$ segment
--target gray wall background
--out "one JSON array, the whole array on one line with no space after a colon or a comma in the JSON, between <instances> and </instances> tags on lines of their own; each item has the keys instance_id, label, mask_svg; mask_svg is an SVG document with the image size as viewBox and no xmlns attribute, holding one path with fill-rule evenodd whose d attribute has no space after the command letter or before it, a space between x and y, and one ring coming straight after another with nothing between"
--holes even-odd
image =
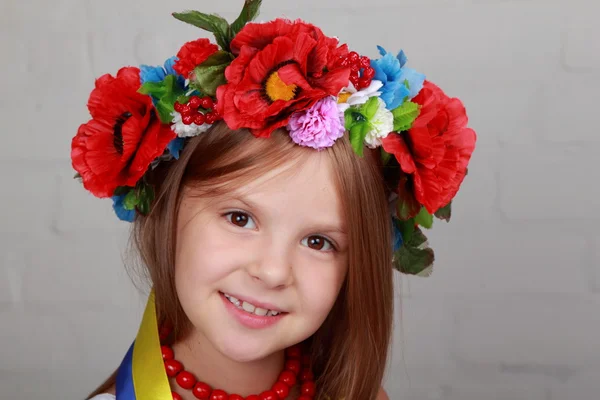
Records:
<instances>
[{"instance_id":1,"label":"gray wall background","mask_svg":"<svg viewBox=\"0 0 600 400\"><path fill-rule=\"evenodd\" d=\"M600 388L600 258L598 164L600 137L597 120L600 113L600 29L596 23L600 6L593 0L277 0L265 0L261 20L283 16L303 18L322 27L327 35L337 36L360 53L376 58L378 44L394 52L404 48L411 66L423 72L449 94L463 99L479 139L469 173L455 202L453 220L450 224L437 221L429 236L438 258L434 275L430 279L397 277L397 313L394 346L385 386L392 400L592 400ZM233 20L241 6L242 0L200 1L3 0L0 5L0 109L2 137L0 223L0 398L10 400L41 399L80 399L118 365L137 329L145 297L133 288L123 268L121 255L127 239L127 225L116 221L109 200L96 200L74 181L70 161L70 140L88 116L85 105L95 77L117 71L122 65L159 64L175 53L184 42L206 34L171 18L169 13L191 8L216 13Z\"/></svg>"}]
</instances>

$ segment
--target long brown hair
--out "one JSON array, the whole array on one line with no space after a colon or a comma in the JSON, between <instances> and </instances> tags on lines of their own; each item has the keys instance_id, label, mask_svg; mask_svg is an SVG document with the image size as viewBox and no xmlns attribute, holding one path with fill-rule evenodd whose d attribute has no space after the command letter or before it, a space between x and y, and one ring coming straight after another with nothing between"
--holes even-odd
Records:
<instances>
[{"instance_id":1,"label":"long brown hair","mask_svg":"<svg viewBox=\"0 0 600 400\"><path fill-rule=\"evenodd\" d=\"M381 384L387 360L393 320L393 285L391 221L387 203L388 196L377 151L366 150L365 157L359 157L354 153L346 135L326 150L335 170L335 179L348 227L349 251L348 274L331 312L321 327L307 342L310 348L318 392L315 399L350 400L375 399ZM301 162L303 154L312 150L295 145L283 129L275 131L269 139L256 139L246 130L232 131L220 122L209 131L190 140L178 161L162 163L147 176L148 182L155 186L157 197L149 215L137 217L133 225L132 242L140 257L142 270L155 292L157 315L159 321L168 319L173 325L174 336L181 337L187 334L190 324L178 300L174 280L174 270L177 216L184 187L192 186L213 192L225 192L229 189L248 182L286 162ZM91 395L101 393L114 384L114 374Z\"/></svg>"}]
</instances>

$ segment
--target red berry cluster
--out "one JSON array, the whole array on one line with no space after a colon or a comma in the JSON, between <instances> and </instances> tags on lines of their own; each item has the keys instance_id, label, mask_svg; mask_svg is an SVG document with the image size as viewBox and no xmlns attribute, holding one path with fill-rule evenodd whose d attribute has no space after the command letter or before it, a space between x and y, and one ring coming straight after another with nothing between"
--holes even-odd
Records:
<instances>
[{"instance_id":1,"label":"red berry cluster","mask_svg":"<svg viewBox=\"0 0 600 400\"><path fill-rule=\"evenodd\" d=\"M185 125L190 125L194 123L197 125L201 125L205 123L212 124L222 118L215 109L213 99L208 96L202 97L196 96L192 96L186 104L175 102L174 109L182 115L182 120Z\"/></svg>"},{"instance_id":2,"label":"red berry cluster","mask_svg":"<svg viewBox=\"0 0 600 400\"><path fill-rule=\"evenodd\" d=\"M375 74L374 70L370 64L371 60L366 56L361 56L353 51L340 60L340 65L344 67L350 67L351 71L350 80L356 89L360 90L369 86Z\"/></svg>"}]
</instances>

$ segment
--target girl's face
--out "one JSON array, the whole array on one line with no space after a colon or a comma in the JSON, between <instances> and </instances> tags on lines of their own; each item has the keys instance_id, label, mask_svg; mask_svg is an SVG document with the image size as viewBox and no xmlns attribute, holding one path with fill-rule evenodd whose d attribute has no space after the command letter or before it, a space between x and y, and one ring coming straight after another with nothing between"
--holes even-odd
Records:
<instances>
[{"instance_id":1,"label":"girl's face","mask_svg":"<svg viewBox=\"0 0 600 400\"><path fill-rule=\"evenodd\" d=\"M225 196L216 198L195 197L191 191L184 194L178 218L175 277L178 296L199 340L204 340L226 357L236 361L257 360L308 338L319 328L333 306L346 275L348 261L346 227L333 176L331 164L325 152L311 152L301 162L281 167Z\"/></svg>"}]
</instances>

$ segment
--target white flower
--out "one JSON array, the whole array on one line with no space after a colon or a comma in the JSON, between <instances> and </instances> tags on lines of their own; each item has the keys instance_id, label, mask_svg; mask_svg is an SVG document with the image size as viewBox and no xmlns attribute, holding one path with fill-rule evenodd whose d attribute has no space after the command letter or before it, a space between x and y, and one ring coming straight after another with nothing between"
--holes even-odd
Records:
<instances>
[{"instance_id":1,"label":"white flower","mask_svg":"<svg viewBox=\"0 0 600 400\"><path fill-rule=\"evenodd\" d=\"M374 128L366 134L365 141L369 148L374 148L382 145L381 139L385 138L389 133L393 131L394 123L394 115L386 107L386 103L381 98L377 98L378 104L378 108L373 118L369 121Z\"/></svg>"},{"instance_id":2,"label":"white flower","mask_svg":"<svg viewBox=\"0 0 600 400\"><path fill-rule=\"evenodd\" d=\"M370 97L378 97L382 94L379 90L384 84L378 80L372 80L369 86L359 91L358 92L351 82L349 86L343 89L338 96L338 102L338 109L342 115L351 106L360 105L366 103ZM346 96L347 98L343 101Z\"/></svg>"},{"instance_id":3,"label":"white flower","mask_svg":"<svg viewBox=\"0 0 600 400\"><path fill-rule=\"evenodd\" d=\"M179 137L191 137L196 136L208 130L212 125L210 124L206 124L198 125L194 123L187 125L183 123L181 115L179 112L172 112L171 115L173 116L171 128L177 135Z\"/></svg>"}]
</instances>

